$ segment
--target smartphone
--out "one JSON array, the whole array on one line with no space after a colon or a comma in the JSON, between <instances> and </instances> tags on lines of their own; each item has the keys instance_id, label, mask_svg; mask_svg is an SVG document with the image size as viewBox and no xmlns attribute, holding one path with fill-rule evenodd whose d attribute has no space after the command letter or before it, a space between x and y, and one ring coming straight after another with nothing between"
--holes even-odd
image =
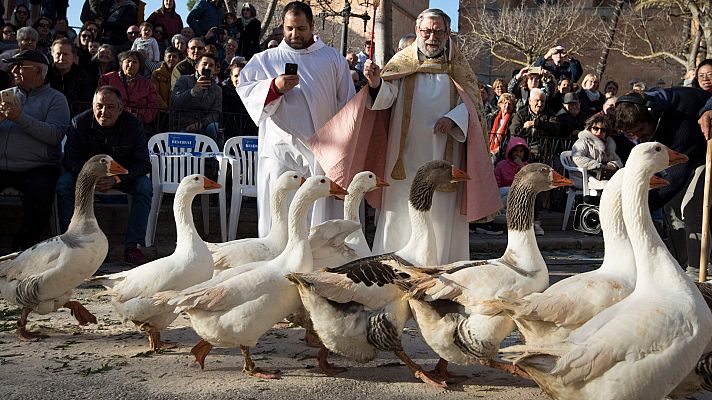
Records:
<instances>
[{"instance_id":1,"label":"smartphone","mask_svg":"<svg viewBox=\"0 0 712 400\"><path fill-rule=\"evenodd\" d=\"M531 74L541 74L542 72L542 67L531 67L528 69L528 73Z\"/></svg>"},{"instance_id":2,"label":"smartphone","mask_svg":"<svg viewBox=\"0 0 712 400\"><path fill-rule=\"evenodd\" d=\"M286 63L285 68L285 75L297 75L298 73L298 64L292 63Z\"/></svg>"},{"instance_id":3,"label":"smartphone","mask_svg":"<svg viewBox=\"0 0 712 400\"><path fill-rule=\"evenodd\" d=\"M14 104L15 102L15 94L13 89L7 89L0 92L0 99L2 102Z\"/></svg>"},{"instance_id":4,"label":"smartphone","mask_svg":"<svg viewBox=\"0 0 712 400\"><path fill-rule=\"evenodd\" d=\"M211 78L212 71L211 70L206 68L201 71L201 78L203 78L206 80L210 80Z\"/></svg>"}]
</instances>

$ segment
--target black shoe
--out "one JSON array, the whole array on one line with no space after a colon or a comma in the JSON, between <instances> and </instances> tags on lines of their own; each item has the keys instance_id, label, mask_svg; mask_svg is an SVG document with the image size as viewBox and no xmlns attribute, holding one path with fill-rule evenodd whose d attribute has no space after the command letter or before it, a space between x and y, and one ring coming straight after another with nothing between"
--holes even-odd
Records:
<instances>
[{"instance_id":1,"label":"black shoe","mask_svg":"<svg viewBox=\"0 0 712 400\"><path fill-rule=\"evenodd\" d=\"M138 247L133 247L131 248L126 248L125 253L125 262L136 266L144 264L149 260Z\"/></svg>"}]
</instances>

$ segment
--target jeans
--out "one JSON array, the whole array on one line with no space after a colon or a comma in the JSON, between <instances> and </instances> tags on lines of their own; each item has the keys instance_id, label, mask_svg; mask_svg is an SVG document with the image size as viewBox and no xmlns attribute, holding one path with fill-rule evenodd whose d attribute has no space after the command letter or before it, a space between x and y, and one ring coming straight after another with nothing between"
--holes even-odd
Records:
<instances>
[{"instance_id":1,"label":"jeans","mask_svg":"<svg viewBox=\"0 0 712 400\"><path fill-rule=\"evenodd\" d=\"M123 181L115 188L127 194L131 195L131 200L127 230L124 241L126 248L130 248L145 244L145 240L148 218L151 206L151 201L153 193L151 181L147 176L139 176L132 180L128 181ZM71 172L66 172L60 176L56 186L60 230L63 232L67 229L73 215L76 178Z\"/></svg>"}]
</instances>

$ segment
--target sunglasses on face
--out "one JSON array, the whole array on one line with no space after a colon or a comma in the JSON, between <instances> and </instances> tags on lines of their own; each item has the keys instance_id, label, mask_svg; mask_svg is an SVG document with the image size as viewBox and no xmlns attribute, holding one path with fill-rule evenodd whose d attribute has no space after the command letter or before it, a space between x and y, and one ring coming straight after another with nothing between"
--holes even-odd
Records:
<instances>
[{"instance_id":1,"label":"sunglasses on face","mask_svg":"<svg viewBox=\"0 0 712 400\"><path fill-rule=\"evenodd\" d=\"M50 25L45 23L46 24L41 24L43 23L39 24L38 23L38 27L49 28Z\"/></svg>"},{"instance_id":2,"label":"sunglasses on face","mask_svg":"<svg viewBox=\"0 0 712 400\"><path fill-rule=\"evenodd\" d=\"M3 31L3 34L8 35L15 35L17 34L13 31L9 30L7 31Z\"/></svg>"}]
</instances>

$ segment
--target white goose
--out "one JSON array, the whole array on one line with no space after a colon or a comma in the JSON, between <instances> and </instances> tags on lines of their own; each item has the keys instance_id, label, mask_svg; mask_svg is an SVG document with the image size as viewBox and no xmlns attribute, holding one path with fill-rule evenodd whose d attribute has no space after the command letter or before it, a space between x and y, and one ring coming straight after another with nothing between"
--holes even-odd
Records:
<instances>
[{"instance_id":1,"label":"white goose","mask_svg":"<svg viewBox=\"0 0 712 400\"><path fill-rule=\"evenodd\" d=\"M566 338L574 330L606 308L628 296L635 287L636 272L634 255L623 220L621 197L621 189L623 182L623 170L619 170L607 183L600 200L600 219L603 235L605 252L602 265L596 270L576 275L558 282L541 293L533 293L520 299L501 299L484 302L493 308L493 312L503 310L512 318L529 345L560 341ZM651 187L661 186L664 181L654 175L651 181ZM634 164L626 168L636 168Z\"/></svg>"},{"instance_id":2,"label":"white goose","mask_svg":"<svg viewBox=\"0 0 712 400\"><path fill-rule=\"evenodd\" d=\"M108 290L102 293L110 295L114 309L124 321L131 321L141 330L147 332L151 350L155 351L163 347L175 347L173 343L160 341L160 332L171 324L177 316L173 311L173 307L165 305L154 305L152 296L160 291L173 290L181 290L211 278L213 271L213 262L206 245L195 228L191 206L195 196L207 190L219 188L219 184L203 176L195 174L186 176L181 180L174 199L173 210L177 235L176 248L172 254L123 272L93 278L88 281L105 286Z\"/></svg>"},{"instance_id":3,"label":"white goose","mask_svg":"<svg viewBox=\"0 0 712 400\"><path fill-rule=\"evenodd\" d=\"M481 306L481 302L501 296L517 299L531 293L545 290L549 283L548 269L537 245L533 227L534 202L538 193L555 188L572 184L572 182L557 173L550 166L535 163L527 165L518 172L510 189L507 208L508 242L503 255L499 259L476 261L462 261L443 268L447 271L427 275L423 274L405 279L402 285L408 290L411 297L409 303L415 320L424 340L441 358L436 367L436 371L444 380L459 379L447 371L448 361L463 364L479 363L517 373L510 365L493 360L501 342L515 327L511 319L503 315L492 316L486 315L487 307Z\"/></svg>"},{"instance_id":4,"label":"white goose","mask_svg":"<svg viewBox=\"0 0 712 400\"><path fill-rule=\"evenodd\" d=\"M287 276L298 288L302 301L323 344L330 350L360 362L366 362L376 357L378 351L391 351L404 362L416 377L429 384L439 387L447 385L433 379L403 351L400 339L405 324L411 315L404 293L393 283L397 274L405 270L406 266L434 265L437 261L434 231L429 217L434 192L439 185L469 179L468 175L445 161L432 161L423 165L416 174L411 187L409 201L411 229L411 237L405 247L397 252L356 260L342 266L315 273L291 274ZM325 359L325 354L320 353L319 365L327 374L329 366Z\"/></svg>"},{"instance_id":5,"label":"white goose","mask_svg":"<svg viewBox=\"0 0 712 400\"><path fill-rule=\"evenodd\" d=\"M245 238L223 243L207 243L212 255L216 272L257 261L271 260L281 253L284 249L288 240L288 229L287 224L290 193L299 188L305 178L300 174L294 171L286 171L276 181L275 188L270 199L270 210L272 217L272 224L269 234L262 238Z\"/></svg>"},{"instance_id":6,"label":"white goose","mask_svg":"<svg viewBox=\"0 0 712 400\"><path fill-rule=\"evenodd\" d=\"M255 367L248 350L256 344L260 336L287 315L295 311L300 304L297 290L283 276L291 272L310 272L314 267L308 240L307 215L310 207L317 199L331 195L346 195L346 191L324 176L312 176L298 189L289 209L289 240L283 252L273 260L253 263L242 267L248 271L233 277L224 278L227 271L204 283L179 292L165 292L154 296L157 303L165 302L176 307L175 312L185 312L190 316L193 328L203 338L191 351L203 368L206 356L214 345L240 348L244 357L244 372L257 377L268 378L277 378L276 373L269 373Z\"/></svg>"},{"instance_id":7,"label":"white goose","mask_svg":"<svg viewBox=\"0 0 712 400\"><path fill-rule=\"evenodd\" d=\"M46 337L46 335L26 330L27 317L31 311L46 314L62 307L68 308L81 325L97 322L95 317L77 301L69 301L73 289L97 271L108 253L108 243L95 218L93 205L95 185L99 178L129 173L108 155L97 155L87 160L77 178L75 193L75 206L73 216L66 232L58 236L49 239L21 252L11 254L0 258L0 296L11 303L21 306L22 310L17 332L21 340L31 340Z\"/></svg>"},{"instance_id":8,"label":"white goose","mask_svg":"<svg viewBox=\"0 0 712 400\"><path fill-rule=\"evenodd\" d=\"M625 168L622 192L623 215L635 257L637 273L635 290L628 297L604 310L573 332L564 341L538 346L515 346L501 350L516 357L515 363L528 372L544 391L556 399L660 399L667 395L695 366L709 340L712 327L712 316L700 292L689 280L667 249L654 228L647 202L649 181L654 172L668 165L687 160L686 156L672 151L660 143L650 142L634 146L627 164L645 164L646 168Z\"/></svg>"},{"instance_id":9,"label":"white goose","mask_svg":"<svg viewBox=\"0 0 712 400\"><path fill-rule=\"evenodd\" d=\"M315 267L322 268L338 266L356 259L371 256L372 254L363 232L359 214L359 209L364 196L369 192L378 188L388 186L388 183L370 171L364 171L355 175L347 189L349 193L344 199L344 220L327 221L319 225L312 227L310 235L310 244L314 258ZM344 221L354 222L349 223Z\"/></svg>"}]
</instances>

